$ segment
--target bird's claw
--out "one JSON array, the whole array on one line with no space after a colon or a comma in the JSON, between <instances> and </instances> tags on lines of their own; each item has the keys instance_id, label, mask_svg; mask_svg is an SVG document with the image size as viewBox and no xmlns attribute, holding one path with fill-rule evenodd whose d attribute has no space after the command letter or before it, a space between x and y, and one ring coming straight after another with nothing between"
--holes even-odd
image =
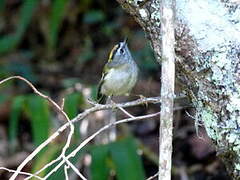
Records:
<instances>
[{"instance_id":1,"label":"bird's claw","mask_svg":"<svg viewBox=\"0 0 240 180\"><path fill-rule=\"evenodd\" d=\"M87 101L88 103L94 106L98 104L98 102L88 98Z\"/></svg>"},{"instance_id":2,"label":"bird's claw","mask_svg":"<svg viewBox=\"0 0 240 180\"><path fill-rule=\"evenodd\" d=\"M136 95L140 98L141 102L142 100L146 99L146 97L140 94L141 95ZM143 104L147 105L145 106L147 107L148 106L148 102L145 102L143 101Z\"/></svg>"}]
</instances>

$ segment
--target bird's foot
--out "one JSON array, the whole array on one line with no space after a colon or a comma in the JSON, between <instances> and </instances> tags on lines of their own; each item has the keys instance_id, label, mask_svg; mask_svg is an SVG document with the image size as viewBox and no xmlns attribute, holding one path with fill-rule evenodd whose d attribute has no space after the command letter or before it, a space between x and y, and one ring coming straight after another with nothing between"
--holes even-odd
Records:
<instances>
[{"instance_id":1,"label":"bird's foot","mask_svg":"<svg viewBox=\"0 0 240 180\"><path fill-rule=\"evenodd\" d=\"M87 101L88 103L94 106L98 104L98 102L88 98Z\"/></svg>"},{"instance_id":2,"label":"bird's foot","mask_svg":"<svg viewBox=\"0 0 240 180\"><path fill-rule=\"evenodd\" d=\"M111 99L110 98L110 103L112 107L112 110L115 111L116 111L117 106L118 107L116 103Z\"/></svg>"},{"instance_id":3,"label":"bird's foot","mask_svg":"<svg viewBox=\"0 0 240 180\"><path fill-rule=\"evenodd\" d=\"M128 117L133 118L135 118L135 116L134 116L125 110L125 109L120 106L118 106L115 102L111 100L110 102L113 108L113 111L117 111L117 109L118 109L128 116Z\"/></svg>"},{"instance_id":4,"label":"bird's foot","mask_svg":"<svg viewBox=\"0 0 240 180\"><path fill-rule=\"evenodd\" d=\"M147 99L146 98L146 97L140 94L141 95L135 95L137 96L141 99L139 100L144 102L142 103L147 106L146 107L148 106L148 102L143 100Z\"/></svg>"}]
</instances>

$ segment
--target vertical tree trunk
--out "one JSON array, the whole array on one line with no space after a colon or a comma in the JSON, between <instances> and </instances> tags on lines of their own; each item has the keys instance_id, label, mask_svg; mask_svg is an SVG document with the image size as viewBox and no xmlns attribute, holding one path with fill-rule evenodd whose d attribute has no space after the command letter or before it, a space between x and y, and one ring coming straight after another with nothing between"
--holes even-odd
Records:
<instances>
[{"instance_id":1,"label":"vertical tree trunk","mask_svg":"<svg viewBox=\"0 0 240 180\"><path fill-rule=\"evenodd\" d=\"M175 5L174 0L161 0L161 32L162 36L161 41L162 55L161 78L161 113L160 117L159 140L159 180L171 180L172 152L173 114L174 93L175 75L175 60L174 45L175 41L174 34L174 7Z\"/></svg>"},{"instance_id":2,"label":"vertical tree trunk","mask_svg":"<svg viewBox=\"0 0 240 180\"><path fill-rule=\"evenodd\" d=\"M175 50L177 61L177 76L183 89L192 101L196 109L196 122L203 122L209 137L213 140L218 154L225 164L229 172L230 176L234 179L240 179L240 117L240 37L240 5L239 1L221 0L178 0L176 3L176 24L175 28L176 36L176 43ZM121 4L123 8L129 12L142 27L151 43L156 56L156 61L161 62L161 42L160 44L161 35L160 31L161 21L160 8L161 0L134 0L130 1L122 0L116 0Z\"/></svg>"}]
</instances>

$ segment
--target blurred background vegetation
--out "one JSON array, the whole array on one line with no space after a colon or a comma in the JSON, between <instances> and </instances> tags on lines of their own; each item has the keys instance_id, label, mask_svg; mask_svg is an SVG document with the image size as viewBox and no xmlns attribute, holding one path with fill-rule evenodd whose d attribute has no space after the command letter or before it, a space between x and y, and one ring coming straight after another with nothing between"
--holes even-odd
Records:
<instances>
[{"instance_id":1,"label":"blurred background vegetation","mask_svg":"<svg viewBox=\"0 0 240 180\"><path fill-rule=\"evenodd\" d=\"M50 96L60 104L61 98L65 97L65 110L71 119L88 107L86 98L95 98L97 84L101 77L101 71L114 44L128 37L129 46L140 69L140 75L139 80L130 97L122 97L115 99L120 102L138 98L134 95L158 96L160 89L159 85L160 75L159 66L155 63L153 53L142 30L132 17L125 13L116 1L97 0L0 0L0 79L15 75L23 76L33 83L41 91ZM0 166L11 168L16 168L25 157L37 146L42 142L63 123L57 116L46 101L36 96L28 86L18 80L13 80L0 86ZM152 120L132 123L128 126L121 126L118 141L105 145L89 145L78 154L72 161L87 176L94 180L114 179L123 180L141 180L156 173L158 168L157 158L158 144L158 118ZM180 179L184 176L195 179L217 178L219 171L222 179L227 179L226 173L220 162L215 157L215 153L203 131L204 141L199 140L195 133L193 120L185 114L186 108L180 108L176 113L175 122L174 158L173 179ZM41 152L34 160L25 167L24 171L34 172L58 155L66 139L67 132L60 137ZM133 115L141 115L159 111L158 106L149 105L129 109ZM83 138L79 132L79 124L77 124L73 142L69 152L80 143ZM50 179L65 179L62 169L53 175ZM0 179L8 179L10 174L5 171L0 171ZM86 154L91 155L92 162L89 167L85 162ZM77 179L74 173L70 173L72 179ZM185 101L177 105L182 107L184 103L188 105ZM41 173L45 175L52 167ZM124 118L120 114L117 119ZM193 111L188 108L189 113Z\"/></svg>"}]
</instances>

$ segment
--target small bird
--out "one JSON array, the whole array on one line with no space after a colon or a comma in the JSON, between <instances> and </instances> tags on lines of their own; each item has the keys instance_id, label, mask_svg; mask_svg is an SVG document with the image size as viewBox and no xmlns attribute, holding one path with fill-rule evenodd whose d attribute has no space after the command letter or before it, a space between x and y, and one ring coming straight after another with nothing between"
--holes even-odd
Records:
<instances>
[{"instance_id":1,"label":"small bird","mask_svg":"<svg viewBox=\"0 0 240 180\"><path fill-rule=\"evenodd\" d=\"M128 95L133 87L135 86L137 80L138 74L138 68L131 54L127 45L126 38L123 42L119 42L118 44L114 46L109 55L109 57L108 61L105 65L103 70L102 77L99 83L97 97L97 102L101 104L105 104L108 97L120 95Z\"/></svg>"}]
</instances>

